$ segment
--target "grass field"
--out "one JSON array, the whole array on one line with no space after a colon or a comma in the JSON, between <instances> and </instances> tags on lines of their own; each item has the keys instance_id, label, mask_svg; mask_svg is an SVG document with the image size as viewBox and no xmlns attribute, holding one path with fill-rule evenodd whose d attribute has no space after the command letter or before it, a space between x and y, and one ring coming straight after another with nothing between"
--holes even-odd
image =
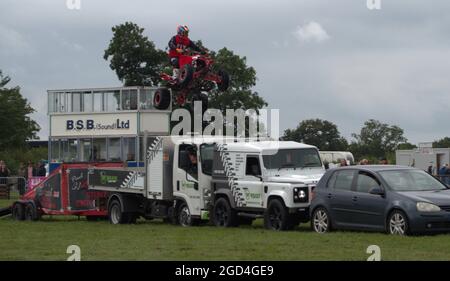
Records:
<instances>
[{"instance_id":1,"label":"grass field","mask_svg":"<svg viewBox=\"0 0 450 281\"><path fill-rule=\"evenodd\" d=\"M17 222L8 217L0 218L0 260L65 260L69 255L65 253L68 246L74 244L81 247L81 260L256 260L366 260L369 255L365 251L370 244L378 245L381 249L381 259L386 260L450 260L450 235L444 235L413 237L396 237L378 233L338 232L321 235L311 232L307 224L293 231L279 232L264 230L261 221L257 221L251 226L244 226L237 228L222 229L210 226L202 226L187 228L165 224L159 221L139 221L134 225L110 225L108 221L88 222L84 218L70 217L45 217L39 222ZM0 200L0 206L6 206L5 200Z\"/></svg>"}]
</instances>

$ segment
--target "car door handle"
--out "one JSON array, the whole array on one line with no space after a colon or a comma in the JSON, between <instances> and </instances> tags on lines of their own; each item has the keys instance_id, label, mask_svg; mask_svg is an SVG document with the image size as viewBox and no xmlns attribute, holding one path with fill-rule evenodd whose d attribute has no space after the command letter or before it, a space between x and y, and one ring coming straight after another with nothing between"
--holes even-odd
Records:
<instances>
[{"instance_id":1,"label":"car door handle","mask_svg":"<svg viewBox=\"0 0 450 281\"><path fill-rule=\"evenodd\" d=\"M352 201L356 202L358 198L355 196L353 196L352 199Z\"/></svg>"},{"instance_id":2,"label":"car door handle","mask_svg":"<svg viewBox=\"0 0 450 281\"><path fill-rule=\"evenodd\" d=\"M327 195L328 199L331 199L332 198L332 194L330 193Z\"/></svg>"}]
</instances>

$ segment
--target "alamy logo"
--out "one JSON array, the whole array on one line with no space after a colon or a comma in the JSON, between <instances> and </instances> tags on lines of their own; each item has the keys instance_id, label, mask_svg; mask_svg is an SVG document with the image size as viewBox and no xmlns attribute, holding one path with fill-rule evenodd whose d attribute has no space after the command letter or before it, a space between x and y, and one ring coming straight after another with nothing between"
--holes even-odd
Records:
<instances>
[{"instance_id":1,"label":"alamy logo","mask_svg":"<svg viewBox=\"0 0 450 281\"><path fill-rule=\"evenodd\" d=\"M71 254L70 255L67 259L67 261L80 261L81 259L81 250L79 246L77 245L71 245L67 247L66 252L67 254Z\"/></svg>"}]
</instances>

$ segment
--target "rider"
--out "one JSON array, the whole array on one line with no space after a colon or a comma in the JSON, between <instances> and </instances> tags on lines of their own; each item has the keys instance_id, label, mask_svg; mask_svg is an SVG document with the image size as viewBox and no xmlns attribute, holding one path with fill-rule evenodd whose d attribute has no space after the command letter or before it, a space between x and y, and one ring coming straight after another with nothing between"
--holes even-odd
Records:
<instances>
[{"instance_id":1,"label":"rider","mask_svg":"<svg viewBox=\"0 0 450 281\"><path fill-rule=\"evenodd\" d=\"M184 49L189 48L195 51L201 52L202 50L190 40L188 36L189 30L186 25L179 25L177 28L177 35L172 37L168 44L169 48L169 54L170 62L173 67L173 77L174 79L178 77L179 69L179 56L183 53Z\"/></svg>"}]
</instances>

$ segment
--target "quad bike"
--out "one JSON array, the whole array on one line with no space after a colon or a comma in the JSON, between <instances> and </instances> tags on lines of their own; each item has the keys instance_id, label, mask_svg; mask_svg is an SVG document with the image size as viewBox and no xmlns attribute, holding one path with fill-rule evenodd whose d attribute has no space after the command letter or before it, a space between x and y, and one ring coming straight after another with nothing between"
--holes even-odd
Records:
<instances>
[{"instance_id":1,"label":"quad bike","mask_svg":"<svg viewBox=\"0 0 450 281\"><path fill-rule=\"evenodd\" d=\"M205 110L207 107L207 96L201 92L210 92L217 85L218 90L222 92L228 89L230 80L228 73L220 70L216 72L211 69L214 63L211 57L205 52L200 53L196 52L186 52L179 56L179 61L180 69L178 77L173 77L165 73L160 74L162 80L166 82L166 86L156 90L153 99L153 104L156 109L167 109L172 101L170 96L170 92L168 88L172 89L173 97L175 103L180 106L184 106L188 102L192 103L196 100L201 101Z\"/></svg>"}]
</instances>

